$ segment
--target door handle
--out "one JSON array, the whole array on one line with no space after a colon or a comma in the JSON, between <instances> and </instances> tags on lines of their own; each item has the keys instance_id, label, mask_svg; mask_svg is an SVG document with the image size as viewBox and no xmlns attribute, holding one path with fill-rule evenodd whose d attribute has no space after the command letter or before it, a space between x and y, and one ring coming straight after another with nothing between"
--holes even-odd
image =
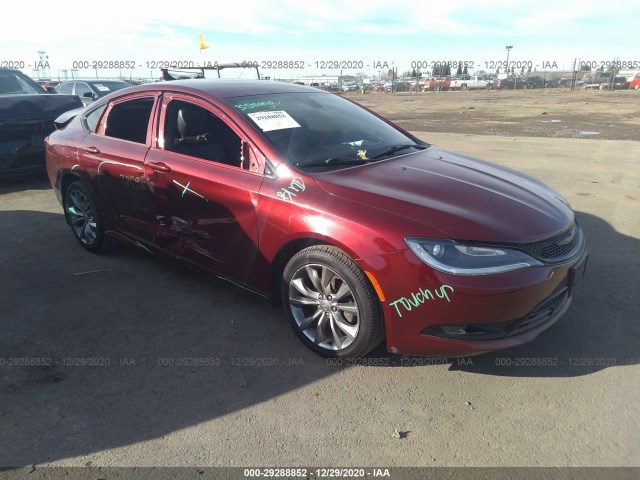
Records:
<instances>
[{"instance_id":1,"label":"door handle","mask_svg":"<svg viewBox=\"0 0 640 480\"><path fill-rule=\"evenodd\" d=\"M169 166L162 162L148 162L148 166L153 169L160 172L169 172L172 170Z\"/></svg>"},{"instance_id":2,"label":"door handle","mask_svg":"<svg viewBox=\"0 0 640 480\"><path fill-rule=\"evenodd\" d=\"M99 152L101 151L97 148L93 146L88 146L90 147L84 147L83 150L88 153L97 154L101 153Z\"/></svg>"}]
</instances>

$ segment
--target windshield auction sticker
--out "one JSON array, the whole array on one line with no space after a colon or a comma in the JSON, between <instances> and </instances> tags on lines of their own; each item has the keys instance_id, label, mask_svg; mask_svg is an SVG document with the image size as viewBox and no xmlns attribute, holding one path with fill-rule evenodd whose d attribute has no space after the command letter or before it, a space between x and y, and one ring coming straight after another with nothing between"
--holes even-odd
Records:
<instances>
[{"instance_id":1,"label":"windshield auction sticker","mask_svg":"<svg viewBox=\"0 0 640 480\"><path fill-rule=\"evenodd\" d=\"M301 126L285 111L282 110L278 111L267 111L251 113L246 114L265 132L276 130L292 128L298 128Z\"/></svg>"}]
</instances>

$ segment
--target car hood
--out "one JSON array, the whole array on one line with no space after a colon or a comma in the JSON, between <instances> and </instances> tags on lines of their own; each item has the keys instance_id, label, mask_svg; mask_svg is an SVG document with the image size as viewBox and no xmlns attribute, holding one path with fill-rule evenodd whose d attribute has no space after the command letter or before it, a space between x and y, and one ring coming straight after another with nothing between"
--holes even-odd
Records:
<instances>
[{"instance_id":1,"label":"car hood","mask_svg":"<svg viewBox=\"0 0 640 480\"><path fill-rule=\"evenodd\" d=\"M5 123L30 122L34 121L49 120L53 121L57 117L64 112L83 106L79 97L71 95L53 94L35 94L31 95L0 95L0 124Z\"/></svg>"},{"instance_id":2,"label":"car hood","mask_svg":"<svg viewBox=\"0 0 640 480\"><path fill-rule=\"evenodd\" d=\"M549 237L566 228L574 220L573 212L558 193L537 180L507 168L464 155L433 147L425 150L362 166L318 174L314 177L319 186L327 193L417 221L429 227L425 233L440 236L442 231L451 238L459 240L522 243L535 242ZM406 232L407 235L425 235L421 232Z\"/></svg>"}]
</instances>

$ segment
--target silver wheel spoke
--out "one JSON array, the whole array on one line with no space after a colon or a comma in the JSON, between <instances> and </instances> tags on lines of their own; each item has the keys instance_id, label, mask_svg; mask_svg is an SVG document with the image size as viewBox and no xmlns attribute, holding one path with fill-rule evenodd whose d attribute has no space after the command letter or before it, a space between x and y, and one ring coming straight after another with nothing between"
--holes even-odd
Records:
<instances>
[{"instance_id":1,"label":"silver wheel spoke","mask_svg":"<svg viewBox=\"0 0 640 480\"><path fill-rule=\"evenodd\" d=\"M308 289L304 282L302 278L297 278L291 282L291 285L300 293L304 296L311 299L317 299L320 292L313 291Z\"/></svg>"},{"instance_id":2,"label":"silver wheel spoke","mask_svg":"<svg viewBox=\"0 0 640 480\"><path fill-rule=\"evenodd\" d=\"M322 292L324 295L331 294L330 283L332 276L330 270L327 268L322 268L321 280Z\"/></svg>"},{"instance_id":3,"label":"silver wheel spoke","mask_svg":"<svg viewBox=\"0 0 640 480\"><path fill-rule=\"evenodd\" d=\"M311 281L316 291L321 292L323 291L323 286L317 272L315 268L311 266L306 266L305 269L309 278ZM324 270L326 268L322 267L320 267ZM324 276L324 271L323 274Z\"/></svg>"},{"instance_id":4,"label":"silver wheel spoke","mask_svg":"<svg viewBox=\"0 0 640 480\"><path fill-rule=\"evenodd\" d=\"M80 200L77 193L73 193L70 197L71 202L73 203L73 207L78 211L80 215L82 215L84 211L80 203Z\"/></svg>"},{"instance_id":5,"label":"silver wheel spoke","mask_svg":"<svg viewBox=\"0 0 640 480\"><path fill-rule=\"evenodd\" d=\"M358 309L356 305L350 304L337 304L336 306L338 310L346 312L354 315L358 315Z\"/></svg>"},{"instance_id":6,"label":"silver wheel spoke","mask_svg":"<svg viewBox=\"0 0 640 480\"><path fill-rule=\"evenodd\" d=\"M351 291L346 282L342 282L341 286L340 287L336 293L334 297L336 302L340 300L348 294L351 294Z\"/></svg>"},{"instance_id":7,"label":"silver wheel spoke","mask_svg":"<svg viewBox=\"0 0 640 480\"><path fill-rule=\"evenodd\" d=\"M346 322L341 318L339 314L334 313L333 318L334 322L343 333L349 338L353 340L357 336L358 329L356 325L352 325Z\"/></svg>"},{"instance_id":8,"label":"silver wheel spoke","mask_svg":"<svg viewBox=\"0 0 640 480\"><path fill-rule=\"evenodd\" d=\"M300 329L304 331L312 327L320 318L323 314L322 310L318 309L314 314L308 317L305 317L300 323Z\"/></svg>"},{"instance_id":9,"label":"silver wheel spoke","mask_svg":"<svg viewBox=\"0 0 640 480\"><path fill-rule=\"evenodd\" d=\"M301 306L315 306L318 304L317 300L311 298L297 297L290 297L290 303L294 305Z\"/></svg>"},{"instance_id":10,"label":"silver wheel spoke","mask_svg":"<svg viewBox=\"0 0 640 480\"><path fill-rule=\"evenodd\" d=\"M340 338L340 336L337 330L336 329L336 324L335 317L336 316L332 315L330 323L331 332L332 336L333 343L336 349L342 349L343 347L343 342Z\"/></svg>"},{"instance_id":11,"label":"silver wheel spoke","mask_svg":"<svg viewBox=\"0 0 640 480\"><path fill-rule=\"evenodd\" d=\"M322 315L319 320L316 326L314 342L318 345L323 342L326 341L327 338L324 332L324 324L327 318L325 315Z\"/></svg>"}]
</instances>

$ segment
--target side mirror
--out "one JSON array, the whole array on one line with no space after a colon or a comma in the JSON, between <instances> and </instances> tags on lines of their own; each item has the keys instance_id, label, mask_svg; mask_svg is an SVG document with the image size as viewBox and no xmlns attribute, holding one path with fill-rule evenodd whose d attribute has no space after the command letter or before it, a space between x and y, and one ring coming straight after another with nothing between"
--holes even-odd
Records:
<instances>
[{"instance_id":1,"label":"side mirror","mask_svg":"<svg viewBox=\"0 0 640 480\"><path fill-rule=\"evenodd\" d=\"M86 92L81 96L84 98L95 98L95 94L92 92Z\"/></svg>"},{"instance_id":2,"label":"side mirror","mask_svg":"<svg viewBox=\"0 0 640 480\"><path fill-rule=\"evenodd\" d=\"M56 94L58 93L54 86L48 86L47 88L46 86L46 91L51 94Z\"/></svg>"}]
</instances>

